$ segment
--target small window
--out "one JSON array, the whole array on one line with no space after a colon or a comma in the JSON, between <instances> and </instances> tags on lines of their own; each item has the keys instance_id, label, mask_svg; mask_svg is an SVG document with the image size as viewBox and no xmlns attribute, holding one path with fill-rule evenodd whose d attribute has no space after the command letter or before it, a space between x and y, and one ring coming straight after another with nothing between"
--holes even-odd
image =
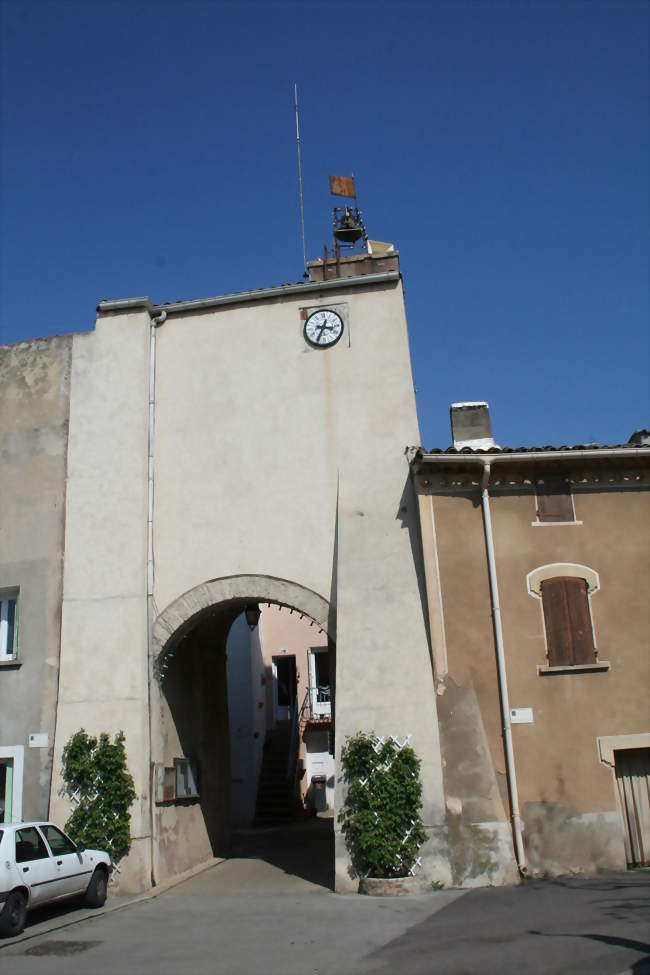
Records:
<instances>
[{"instance_id":1,"label":"small window","mask_svg":"<svg viewBox=\"0 0 650 975\"><path fill-rule=\"evenodd\" d=\"M541 583L541 594L547 642L548 661L550 666L571 666L593 664L596 658L587 582L584 578L572 577L557 577L545 579Z\"/></svg>"},{"instance_id":2,"label":"small window","mask_svg":"<svg viewBox=\"0 0 650 975\"><path fill-rule=\"evenodd\" d=\"M176 771L175 798L180 799L198 797L198 792L196 780L196 770L194 765L188 758L174 758L174 766Z\"/></svg>"},{"instance_id":3,"label":"small window","mask_svg":"<svg viewBox=\"0 0 650 975\"><path fill-rule=\"evenodd\" d=\"M18 589L11 590L0 590L0 662L5 662L16 659L17 651L17 642L18 616L17 612L18 600Z\"/></svg>"},{"instance_id":4,"label":"small window","mask_svg":"<svg viewBox=\"0 0 650 975\"><path fill-rule=\"evenodd\" d=\"M539 480L536 485L537 515L539 522L548 523L575 522L575 514L572 495L569 483L565 480L557 478L548 478L543 480Z\"/></svg>"},{"instance_id":5,"label":"small window","mask_svg":"<svg viewBox=\"0 0 650 975\"><path fill-rule=\"evenodd\" d=\"M27 827L15 832L16 849L16 863L28 862L34 860L46 859L49 855L44 842L40 834L35 827Z\"/></svg>"},{"instance_id":6,"label":"small window","mask_svg":"<svg viewBox=\"0 0 650 975\"><path fill-rule=\"evenodd\" d=\"M55 827L51 825L42 825L41 829L54 856L76 852L76 846L68 837Z\"/></svg>"}]
</instances>

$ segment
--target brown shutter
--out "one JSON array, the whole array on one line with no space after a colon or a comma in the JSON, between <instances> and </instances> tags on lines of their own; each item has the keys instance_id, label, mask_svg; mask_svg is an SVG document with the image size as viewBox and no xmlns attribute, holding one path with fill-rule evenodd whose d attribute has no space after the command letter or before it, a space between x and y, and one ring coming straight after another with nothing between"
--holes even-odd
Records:
<instances>
[{"instance_id":1,"label":"brown shutter","mask_svg":"<svg viewBox=\"0 0 650 975\"><path fill-rule=\"evenodd\" d=\"M570 577L557 577L552 579L544 580L541 585L549 664L553 666L568 666L594 662L594 648L586 581L580 578Z\"/></svg>"},{"instance_id":2,"label":"brown shutter","mask_svg":"<svg viewBox=\"0 0 650 975\"><path fill-rule=\"evenodd\" d=\"M565 586L563 578L543 580L541 585L549 664L553 666L572 665L572 646Z\"/></svg>"},{"instance_id":3,"label":"brown shutter","mask_svg":"<svg viewBox=\"0 0 650 975\"><path fill-rule=\"evenodd\" d=\"M564 580L567 594L567 601L573 646L573 664L584 664L593 663L595 654L593 636L586 580L578 578L568 578Z\"/></svg>"},{"instance_id":4,"label":"brown shutter","mask_svg":"<svg viewBox=\"0 0 650 975\"><path fill-rule=\"evenodd\" d=\"M574 513L569 484L563 481L553 480L548 479L536 485L538 519L542 522L574 522Z\"/></svg>"}]
</instances>

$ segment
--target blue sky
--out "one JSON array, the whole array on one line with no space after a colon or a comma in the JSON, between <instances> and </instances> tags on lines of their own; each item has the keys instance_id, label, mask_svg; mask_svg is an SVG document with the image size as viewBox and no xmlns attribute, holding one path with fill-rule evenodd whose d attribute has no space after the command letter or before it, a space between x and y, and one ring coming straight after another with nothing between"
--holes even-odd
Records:
<instances>
[{"instance_id":1,"label":"blue sky","mask_svg":"<svg viewBox=\"0 0 650 975\"><path fill-rule=\"evenodd\" d=\"M302 268L297 201L293 82L299 82L308 256L319 256L332 228L327 173L356 174L359 199L371 237L395 242L400 251L422 436L426 447L449 445L448 405L455 400L488 399L497 441L503 445L624 442L636 427L648 426L648 6L644 0L554 0L282 3L2 0L0 342L92 328L97 300L148 294L156 302L205 296L300 280Z\"/></svg>"}]
</instances>

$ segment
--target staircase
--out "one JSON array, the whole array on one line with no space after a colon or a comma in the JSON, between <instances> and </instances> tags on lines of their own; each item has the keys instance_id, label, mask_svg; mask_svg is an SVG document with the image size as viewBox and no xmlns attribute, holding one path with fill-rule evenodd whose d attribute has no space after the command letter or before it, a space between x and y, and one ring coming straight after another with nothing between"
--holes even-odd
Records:
<instances>
[{"instance_id":1,"label":"staircase","mask_svg":"<svg viewBox=\"0 0 650 975\"><path fill-rule=\"evenodd\" d=\"M293 819L292 802L287 774L291 737L291 722L278 722L276 727L267 731L263 752L263 757L258 786L256 805L256 824L263 825Z\"/></svg>"}]
</instances>

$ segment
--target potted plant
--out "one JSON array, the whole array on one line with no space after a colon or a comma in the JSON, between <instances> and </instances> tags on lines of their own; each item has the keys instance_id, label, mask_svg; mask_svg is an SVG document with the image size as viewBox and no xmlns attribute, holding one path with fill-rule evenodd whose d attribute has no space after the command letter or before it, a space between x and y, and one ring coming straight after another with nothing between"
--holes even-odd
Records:
<instances>
[{"instance_id":1,"label":"potted plant","mask_svg":"<svg viewBox=\"0 0 650 975\"><path fill-rule=\"evenodd\" d=\"M422 807L420 773L420 761L408 741L400 742L394 737L385 739L374 734L361 732L346 740L341 759L348 794L338 818L345 836L353 867L360 878L359 892L369 894L401 894L410 892L420 885L414 878L418 863L417 852L427 838L420 813Z\"/></svg>"}]
</instances>

